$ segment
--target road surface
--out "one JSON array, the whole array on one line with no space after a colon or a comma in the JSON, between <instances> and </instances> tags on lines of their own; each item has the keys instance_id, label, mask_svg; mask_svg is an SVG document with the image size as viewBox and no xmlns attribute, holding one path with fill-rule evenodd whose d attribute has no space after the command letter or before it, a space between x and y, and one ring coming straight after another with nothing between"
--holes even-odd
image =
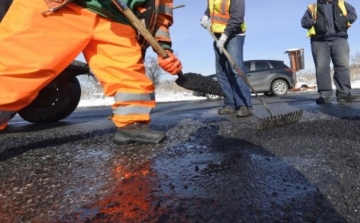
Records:
<instances>
[{"instance_id":1,"label":"road surface","mask_svg":"<svg viewBox=\"0 0 360 223\"><path fill-rule=\"evenodd\" d=\"M257 99L253 97L254 117L238 119L233 116L218 116L217 111L221 102L196 101L159 104L153 114L152 128L166 131L167 138L164 143L156 145L138 145L118 146L111 141L116 130L111 122L105 118L112 112L110 108L88 108L78 109L68 118L58 123L32 125L15 116L5 132L0 133L0 222L30 222L53 223L82 222L226 222L289 222L296 223L319 222L330 223L360 223L360 103L349 105L338 105L335 99L330 105L315 105L317 94L313 93L290 94L283 98L263 98L275 115L303 109L304 113L300 122L292 125L260 131L255 129L258 118L268 116L267 112Z\"/></svg>"}]
</instances>

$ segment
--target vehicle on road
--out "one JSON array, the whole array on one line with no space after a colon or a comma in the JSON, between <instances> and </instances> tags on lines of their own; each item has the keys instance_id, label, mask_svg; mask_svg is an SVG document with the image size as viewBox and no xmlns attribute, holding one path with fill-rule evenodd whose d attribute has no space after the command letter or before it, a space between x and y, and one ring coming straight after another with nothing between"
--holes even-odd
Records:
<instances>
[{"instance_id":1,"label":"vehicle on road","mask_svg":"<svg viewBox=\"0 0 360 223\"><path fill-rule=\"evenodd\" d=\"M296 81L295 72L282 61L280 60L248 60L243 62L246 70L246 75L251 85L257 93L263 93L267 96L279 96L277 97L285 96L289 90L295 87ZM216 101L221 99L221 96L208 94L207 93L194 91L192 95L206 97L210 101ZM208 76L208 77L213 79L217 81L216 73Z\"/></svg>"}]
</instances>

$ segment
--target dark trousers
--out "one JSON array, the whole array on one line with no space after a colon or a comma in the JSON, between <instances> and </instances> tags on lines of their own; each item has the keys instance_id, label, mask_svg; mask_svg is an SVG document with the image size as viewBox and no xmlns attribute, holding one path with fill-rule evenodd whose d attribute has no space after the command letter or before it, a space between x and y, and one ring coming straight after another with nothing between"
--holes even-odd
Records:
<instances>
[{"instance_id":1,"label":"dark trousers","mask_svg":"<svg viewBox=\"0 0 360 223\"><path fill-rule=\"evenodd\" d=\"M312 53L315 65L316 71L316 78L317 82L318 90L320 97L328 98L332 96L332 87L330 63L332 62L334 71L333 79L336 87L336 91L337 95L341 94L346 94L351 93L350 73L349 64L349 60L350 52L349 45L347 39L339 38L331 41L312 41L311 44Z\"/></svg>"},{"instance_id":2,"label":"dark trousers","mask_svg":"<svg viewBox=\"0 0 360 223\"><path fill-rule=\"evenodd\" d=\"M236 110L240 108L241 106L252 107L251 98L251 92L249 86L245 82L233 68L227 58L224 54L219 52L215 42L214 43L215 56L216 72L218 81L224 93L224 105L232 108ZM226 49L232 58L245 76L245 72L243 58L243 48L245 40L245 35L235 35L230 37L225 45Z\"/></svg>"}]
</instances>

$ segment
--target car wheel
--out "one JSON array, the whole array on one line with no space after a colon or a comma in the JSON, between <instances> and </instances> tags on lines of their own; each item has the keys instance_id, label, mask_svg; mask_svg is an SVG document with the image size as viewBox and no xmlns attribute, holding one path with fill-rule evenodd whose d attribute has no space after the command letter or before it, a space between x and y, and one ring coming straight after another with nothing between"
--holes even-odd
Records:
<instances>
[{"instance_id":1,"label":"car wheel","mask_svg":"<svg viewBox=\"0 0 360 223\"><path fill-rule=\"evenodd\" d=\"M67 86L71 93L68 104L65 106L63 110L59 111L58 115L54 117L54 121L55 119L56 121L64 119L74 112L73 111L77 108L77 107L80 101L81 95L81 88L79 80L75 77L73 77L67 84L71 85L72 86Z\"/></svg>"},{"instance_id":2,"label":"car wheel","mask_svg":"<svg viewBox=\"0 0 360 223\"><path fill-rule=\"evenodd\" d=\"M264 95L269 97L273 97L275 94L272 92L264 92Z\"/></svg>"},{"instance_id":3,"label":"car wheel","mask_svg":"<svg viewBox=\"0 0 360 223\"><path fill-rule=\"evenodd\" d=\"M279 79L280 80L275 80L272 84L271 89L273 93L277 96L285 96L288 92L288 88L289 90L288 83L287 85L286 81Z\"/></svg>"},{"instance_id":4,"label":"car wheel","mask_svg":"<svg viewBox=\"0 0 360 223\"><path fill-rule=\"evenodd\" d=\"M61 79L62 78L57 78L46 87L40 91L37 97L29 105L18 112L19 116L25 120L34 123L55 122L65 118L71 114L76 108L80 100L81 93L81 89L79 81L75 76L71 78Z\"/></svg>"},{"instance_id":5,"label":"car wheel","mask_svg":"<svg viewBox=\"0 0 360 223\"><path fill-rule=\"evenodd\" d=\"M206 97L208 101L219 101L221 98L222 97L218 95L208 94L206 92L205 97Z\"/></svg>"}]
</instances>

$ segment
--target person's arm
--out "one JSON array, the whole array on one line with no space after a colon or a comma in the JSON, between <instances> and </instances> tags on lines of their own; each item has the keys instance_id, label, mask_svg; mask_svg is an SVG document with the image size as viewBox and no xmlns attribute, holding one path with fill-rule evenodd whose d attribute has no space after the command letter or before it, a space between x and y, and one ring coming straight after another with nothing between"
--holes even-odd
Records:
<instances>
[{"instance_id":1,"label":"person's arm","mask_svg":"<svg viewBox=\"0 0 360 223\"><path fill-rule=\"evenodd\" d=\"M226 36L230 36L238 32L240 25L240 24L244 22L245 12L245 0L232 0L230 4L231 4L229 11L230 15L230 18L226 27L224 31L224 33Z\"/></svg>"},{"instance_id":2,"label":"person's arm","mask_svg":"<svg viewBox=\"0 0 360 223\"><path fill-rule=\"evenodd\" d=\"M209 3L208 5L207 3L206 11L205 9L204 16L210 17Z\"/></svg>"},{"instance_id":3,"label":"person's arm","mask_svg":"<svg viewBox=\"0 0 360 223\"><path fill-rule=\"evenodd\" d=\"M172 50L171 49L171 41L170 37L169 28L173 23L173 1L171 0L160 0L159 3L159 12L157 17L155 37L156 39L164 49Z\"/></svg>"},{"instance_id":4,"label":"person's arm","mask_svg":"<svg viewBox=\"0 0 360 223\"><path fill-rule=\"evenodd\" d=\"M351 5L349 3L345 2L345 6L347 10L347 14L348 22L350 22L350 24L352 24L357 20L357 16L355 8Z\"/></svg>"},{"instance_id":5,"label":"person's arm","mask_svg":"<svg viewBox=\"0 0 360 223\"><path fill-rule=\"evenodd\" d=\"M311 14L312 13L308 10L307 9L303 16L301 20L301 26L306 29L310 29L315 23L315 21L312 17Z\"/></svg>"}]
</instances>

